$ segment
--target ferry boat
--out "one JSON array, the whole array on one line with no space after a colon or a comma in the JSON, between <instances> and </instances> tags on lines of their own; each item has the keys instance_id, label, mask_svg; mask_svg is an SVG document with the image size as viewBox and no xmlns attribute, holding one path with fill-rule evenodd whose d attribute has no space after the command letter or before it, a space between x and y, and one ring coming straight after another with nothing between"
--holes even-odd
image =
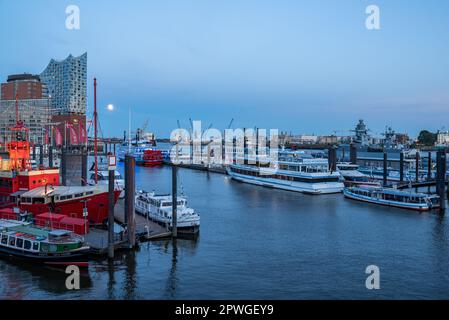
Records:
<instances>
[{"instance_id":1,"label":"ferry boat","mask_svg":"<svg viewBox=\"0 0 449 320\"><path fill-rule=\"evenodd\" d=\"M375 204L419 211L428 211L439 207L439 197L435 195L431 195L406 191L401 191L393 188L389 188L362 186L350 187L343 190L344 195L346 198L370 203Z\"/></svg>"},{"instance_id":2,"label":"ferry boat","mask_svg":"<svg viewBox=\"0 0 449 320\"><path fill-rule=\"evenodd\" d=\"M268 163L258 154L257 161L245 158L242 164L233 163L227 167L227 172L234 180L261 186L317 195L322 194L340 193L344 189L344 184L340 181L340 173L336 171L331 172L328 167L328 159L305 157L299 153L287 152L279 153L279 159L273 163L272 169L266 165L261 165L261 163ZM255 164L248 164L250 162Z\"/></svg>"},{"instance_id":3,"label":"ferry boat","mask_svg":"<svg viewBox=\"0 0 449 320\"><path fill-rule=\"evenodd\" d=\"M117 156L118 160L122 162L125 161L125 157L128 153L137 159L140 158L143 154L145 150L150 149L153 147L153 143L151 141L140 139L139 140L133 139L130 144L129 141L124 141L119 148L117 152Z\"/></svg>"},{"instance_id":4,"label":"ferry boat","mask_svg":"<svg viewBox=\"0 0 449 320\"><path fill-rule=\"evenodd\" d=\"M75 264L79 266L87 266L87 262L83 261L90 251L90 247L84 244L84 238L69 231L65 230L48 230L17 221L0 220L0 255L30 261L59 266L64 265Z\"/></svg>"},{"instance_id":5,"label":"ferry boat","mask_svg":"<svg viewBox=\"0 0 449 320\"><path fill-rule=\"evenodd\" d=\"M141 190L136 193L135 202L135 209L137 213L149 218L149 219L162 225L167 226L170 230L172 227L172 196L168 194L162 194L158 195L153 192L146 192ZM194 209L187 207L187 199L183 196L177 196L177 227L178 233L196 233L199 231L200 221L200 217L198 213L196 213Z\"/></svg>"},{"instance_id":6,"label":"ferry boat","mask_svg":"<svg viewBox=\"0 0 449 320\"><path fill-rule=\"evenodd\" d=\"M349 163L337 163L337 170L340 174L343 182L346 188L347 187L361 185L367 185L380 187L381 185L379 181L375 181L365 174L359 171L358 170L359 166L355 164Z\"/></svg>"},{"instance_id":7,"label":"ferry boat","mask_svg":"<svg viewBox=\"0 0 449 320\"><path fill-rule=\"evenodd\" d=\"M163 161L163 156L161 150L157 150L149 148L150 149L145 149L142 154L138 157L136 157L136 164L138 165L150 167L157 166L161 165Z\"/></svg>"}]
</instances>

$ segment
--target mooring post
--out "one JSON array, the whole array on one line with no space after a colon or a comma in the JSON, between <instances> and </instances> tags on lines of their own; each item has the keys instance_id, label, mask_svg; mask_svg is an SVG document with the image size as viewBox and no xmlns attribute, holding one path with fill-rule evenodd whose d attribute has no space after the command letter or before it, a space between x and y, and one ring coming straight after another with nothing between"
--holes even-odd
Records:
<instances>
[{"instance_id":1,"label":"mooring post","mask_svg":"<svg viewBox=\"0 0 449 320\"><path fill-rule=\"evenodd\" d=\"M420 155L418 151L417 150L415 157L415 181L418 182L419 182L419 167Z\"/></svg>"},{"instance_id":2,"label":"mooring post","mask_svg":"<svg viewBox=\"0 0 449 320\"><path fill-rule=\"evenodd\" d=\"M432 154L429 150L428 155L427 172L427 180L431 180L432 178Z\"/></svg>"},{"instance_id":3,"label":"mooring post","mask_svg":"<svg viewBox=\"0 0 449 320\"><path fill-rule=\"evenodd\" d=\"M330 146L328 150L328 166L330 171L332 172L336 171L336 165L337 161L336 150L335 146Z\"/></svg>"},{"instance_id":4,"label":"mooring post","mask_svg":"<svg viewBox=\"0 0 449 320\"><path fill-rule=\"evenodd\" d=\"M109 177L108 190L108 258L114 258L114 186L115 170L108 170Z\"/></svg>"},{"instance_id":5,"label":"mooring post","mask_svg":"<svg viewBox=\"0 0 449 320\"><path fill-rule=\"evenodd\" d=\"M404 154L401 150L400 155L400 183L403 183L404 181Z\"/></svg>"},{"instance_id":6,"label":"mooring post","mask_svg":"<svg viewBox=\"0 0 449 320\"><path fill-rule=\"evenodd\" d=\"M357 164L357 149L355 144L353 143L351 143L350 146L350 160L351 164Z\"/></svg>"},{"instance_id":7,"label":"mooring post","mask_svg":"<svg viewBox=\"0 0 449 320\"><path fill-rule=\"evenodd\" d=\"M42 144L40 144L39 147L39 165L43 166L44 158L44 149Z\"/></svg>"},{"instance_id":8,"label":"mooring post","mask_svg":"<svg viewBox=\"0 0 449 320\"><path fill-rule=\"evenodd\" d=\"M175 239L177 236L177 166L173 164L172 169L172 235Z\"/></svg>"},{"instance_id":9,"label":"mooring post","mask_svg":"<svg viewBox=\"0 0 449 320\"><path fill-rule=\"evenodd\" d=\"M62 181L62 185L65 186L66 186L67 178L67 152L65 148L63 147L62 146L61 153L61 159L60 164Z\"/></svg>"},{"instance_id":10,"label":"mooring post","mask_svg":"<svg viewBox=\"0 0 449 320\"><path fill-rule=\"evenodd\" d=\"M383 186L386 186L387 184L387 177L388 173L387 162L387 152L384 151L383 156Z\"/></svg>"},{"instance_id":11,"label":"mooring post","mask_svg":"<svg viewBox=\"0 0 449 320\"><path fill-rule=\"evenodd\" d=\"M243 133L243 155L244 159L243 160L243 164L248 164L248 156L247 143L246 134L247 130L248 129L244 128Z\"/></svg>"},{"instance_id":12,"label":"mooring post","mask_svg":"<svg viewBox=\"0 0 449 320\"><path fill-rule=\"evenodd\" d=\"M82 186L86 186L87 184L87 152L83 149L82 148L81 155L81 184Z\"/></svg>"},{"instance_id":13,"label":"mooring post","mask_svg":"<svg viewBox=\"0 0 449 320\"><path fill-rule=\"evenodd\" d=\"M125 209L124 216L125 224L127 228L128 232L128 241L130 246L134 248L136 239L135 232L135 209L134 205L135 189L135 158L132 156L127 154L125 157Z\"/></svg>"},{"instance_id":14,"label":"mooring post","mask_svg":"<svg viewBox=\"0 0 449 320\"><path fill-rule=\"evenodd\" d=\"M436 191L438 195L441 198L439 199L440 205L440 212L444 214L445 208L445 189L446 159L446 155L444 150L438 150L437 153L437 157L436 162L437 166L436 183Z\"/></svg>"},{"instance_id":15,"label":"mooring post","mask_svg":"<svg viewBox=\"0 0 449 320\"><path fill-rule=\"evenodd\" d=\"M49 163L49 167L52 168L53 166L53 148L51 145L48 147Z\"/></svg>"}]
</instances>

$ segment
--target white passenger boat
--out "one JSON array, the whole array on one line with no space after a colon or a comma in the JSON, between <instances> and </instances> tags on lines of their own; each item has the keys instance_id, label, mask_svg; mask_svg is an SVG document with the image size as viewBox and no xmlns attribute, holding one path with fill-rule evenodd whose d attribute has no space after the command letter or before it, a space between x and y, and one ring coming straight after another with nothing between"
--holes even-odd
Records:
<instances>
[{"instance_id":1,"label":"white passenger boat","mask_svg":"<svg viewBox=\"0 0 449 320\"><path fill-rule=\"evenodd\" d=\"M359 166L355 164L344 162L346 163L337 163L337 170L340 174L343 182L346 188L347 187L361 185L367 185L380 187L381 185L379 181L375 181L365 174L359 171L358 170Z\"/></svg>"},{"instance_id":2,"label":"white passenger boat","mask_svg":"<svg viewBox=\"0 0 449 320\"><path fill-rule=\"evenodd\" d=\"M135 209L137 213L149 218L151 220L165 226L171 229L173 225L172 216L172 196L168 194L162 195L155 194L154 192L146 192L141 190L136 193L135 202ZM187 199L183 196L177 196L177 227L178 233L196 233L199 231L200 221L200 217L198 213L196 213L194 209L187 207Z\"/></svg>"},{"instance_id":3,"label":"white passenger boat","mask_svg":"<svg viewBox=\"0 0 449 320\"><path fill-rule=\"evenodd\" d=\"M269 168L268 165L261 165L264 161L263 157L258 156L258 162L250 159L241 162L245 164L231 164L227 169L227 173L235 180L256 185L316 195L322 194L339 193L344 188L344 184L340 181L340 173L336 171L332 172L328 169L328 159L304 157L296 153L293 161L291 151L287 156L280 154L279 159L274 161Z\"/></svg>"},{"instance_id":4,"label":"white passenger boat","mask_svg":"<svg viewBox=\"0 0 449 320\"><path fill-rule=\"evenodd\" d=\"M343 191L345 197L351 199L376 204L387 206L391 206L406 209L421 211L426 211L440 207L439 206L439 197L435 195L431 195L406 191L402 191L392 188L387 188L363 186L353 187L345 188Z\"/></svg>"}]
</instances>

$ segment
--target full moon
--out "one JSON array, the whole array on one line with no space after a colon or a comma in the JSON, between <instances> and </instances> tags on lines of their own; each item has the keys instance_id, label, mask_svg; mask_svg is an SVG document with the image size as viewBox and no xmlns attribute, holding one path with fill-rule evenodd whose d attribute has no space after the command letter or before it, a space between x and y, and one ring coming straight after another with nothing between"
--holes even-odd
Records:
<instances>
[{"instance_id":1,"label":"full moon","mask_svg":"<svg viewBox=\"0 0 449 320\"><path fill-rule=\"evenodd\" d=\"M109 111L113 111L114 110L114 106L111 104L109 104L108 103L107 108Z\"/></svg>"}]
</instances>

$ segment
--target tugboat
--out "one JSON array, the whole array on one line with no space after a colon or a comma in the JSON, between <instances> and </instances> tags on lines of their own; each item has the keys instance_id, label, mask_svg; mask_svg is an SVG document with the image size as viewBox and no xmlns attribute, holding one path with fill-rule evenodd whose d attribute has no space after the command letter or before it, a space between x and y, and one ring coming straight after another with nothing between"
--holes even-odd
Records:
<instances>
[{"instance_id":1,"label":"tugboat","mask_svg":"<svg viewBox=\"0 0 449 320\"><path fill-rule=\"evenodd\" d=\"M146 192L141 190L137 192L135 199L135 209L137 213L142 215L159 224L166 226L170 229L172 228L172 196L168 194L162 194L158 195L153 192ZM177 196L177 227L178 233L194 234L198 233L200 224L200 217L198 213L196 213L194 209L187 207L187 199L183 196Z\"/></svg>"},{"instance_id":2,"label":"tugboat","mask_svg":"<svg viewBox=\"0 0 449 320\"><path fill-rule=\"evenodd\" d=\"M0 254L4 256L29 261L42 263L54 266L77 265L81 267L86 267L88 263L82 260L89 254L90 248L84 244L84 238L69 231L65 230L49 230L30 225L31 224L16 221L4 220L0 220Z\"/></svg>"}]
</instances>

